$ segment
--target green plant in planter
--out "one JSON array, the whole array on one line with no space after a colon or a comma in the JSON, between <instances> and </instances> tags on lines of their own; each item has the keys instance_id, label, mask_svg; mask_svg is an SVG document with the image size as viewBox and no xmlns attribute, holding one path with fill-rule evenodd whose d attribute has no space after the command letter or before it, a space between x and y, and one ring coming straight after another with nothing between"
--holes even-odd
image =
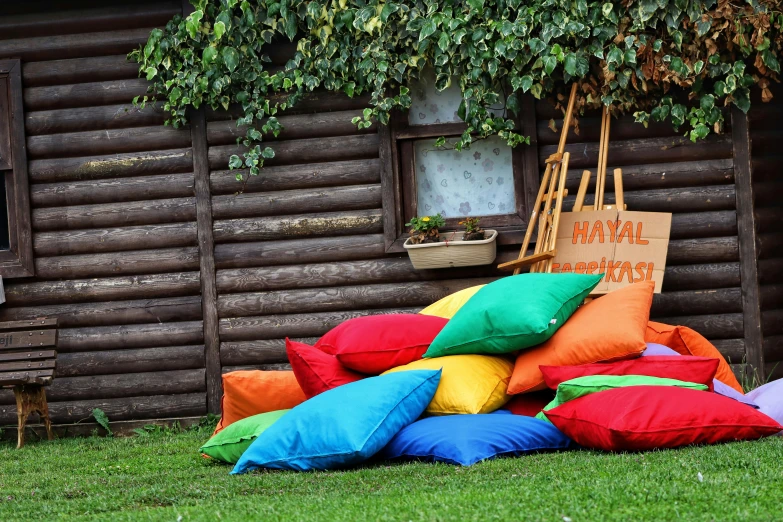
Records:
<instances>
[{"instance_id":1,"label":"green plant in planter","mask_svg":"<svg viewBox=\"0 0 783 522\"><path fill-rule=\"evenodd\" d=\"M460 225L464 225L466 229L462 239L466 241L482 240L485 239L485 232L480 226L480 218L476 217L469 217L464 220L459 222Z\"/></svg>"},{"instance_id":2,"label":"green plant in planter","mask_svg":"<svg viewBox=\"0 0 783 522\"><path fill-rule=\"evenodd\" d=\"M433 216L415 217L410 220L405 226L410 227L410 244L416 244L434 243L440 241L439 228L445 226L445 221L440 213Z\"/></svg>"}]
</instances>

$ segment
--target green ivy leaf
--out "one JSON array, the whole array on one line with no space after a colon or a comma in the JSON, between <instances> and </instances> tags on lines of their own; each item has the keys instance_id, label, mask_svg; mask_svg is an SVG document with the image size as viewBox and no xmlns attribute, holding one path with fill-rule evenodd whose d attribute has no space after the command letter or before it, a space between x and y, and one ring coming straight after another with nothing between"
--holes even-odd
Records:
<instances>
[{"instance_id":1,"label":"green ivy leaf","mask_svg":"<svg viewBox=\"0 0 783 522\"><path fill-rule=\"evenodd\" d=\"M432 19L427 19L424 23L419 34L419 38L418 41L420 42L424 40L435 32L437 28L435 21Z\"/></svg>"},{"instance_id":2,"label":"green ivy leaf","mask_svg":"<svg viewBox=\"0 0 783 522\"><path fill-rule=\"evenodd\" d=\"M776 57L771 51L767 49L761 52L763 64L771 70L777 73L780 73L780 65Z\"/></svg>"},{"instance_id":3,"label":"green ivy leaf","mask_svg":"<svg viewBox=\"0 0 783 522\"><path fill-rule=\"evenodd\" d=\"M223 21L219 21L215 23L214 28L215 39L220 40L225 32L226 28L225 24Z\"/></svg>"},{"instance_id":4,"label":"green ivy leaf","mask_svg":"<svg viewBox=\"0 0 783 522\"><path fill-rule=\"evenodd\" d=\"M204 50L202 55L202 59L204 66L208 66L216 60L218 53L217 49L212 46L207 46Z\"/></svg>"},{"instance_id":5,"label":"green ivy leaf","mask_svg":"<svg viewBox=\"0 0 783 522\"><path fill-rule=\"evenodd\" d=\"M146 77L147 81L151 81L157 74L157 69L154 67L150 66L145 69Z\"/></svg>"},{"instance_id":6,"label":"green ivy leaf","mask_svg":"<svg viewBox=\"0 0 783 522\"><path fill-rule=\"evenodd\" d=\"M232 47L224 47L221 53L222 58L227 68L232 72L238 67L240 56L237 50Z\"/></svg>"},{"instance_id":7,"label":"green ivy leaf","mask_svg":"<svg viewBox=\"0 0 783 522\"><path fill-rule=\"evenodd\" d=\"M200 27L200 21L203 16L203 10L197 10L192 13L186 18L186 29L191 38L195 39L199 31Z\"/></svg>"},{"instance_id":8,"label":"green ivy leaf","mask_svg":"<svg viewBox=\"0 0 783 522\"><path fill-rule=\"evenodd\" d=\"M543 58L543 62L544 70L547 75L551 75L555 68L557 64L557 58L554 56L547 56Z\"/></svg>"}]
</instances>

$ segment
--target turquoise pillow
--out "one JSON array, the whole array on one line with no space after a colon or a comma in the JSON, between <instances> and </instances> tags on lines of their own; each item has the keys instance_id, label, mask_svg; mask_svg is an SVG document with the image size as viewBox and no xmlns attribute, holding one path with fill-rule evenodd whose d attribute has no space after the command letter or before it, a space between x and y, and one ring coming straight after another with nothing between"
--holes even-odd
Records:
<instances>
[{"instance_id":1,"label":"turquoise pillow","mask_svg":"<svg viewBox=\"0 0 783 522\"><path fill-rule=\"evenodd\" d=\"M503 278L486 285L467 301L434 339L424 357L436 357L460 354L504 354L538 345L548 340L565 322L601 280L604 274L592 275L569 273L554 274L542 273L527 273Z\"/></svg>"},{"instance_id":2,"label":"turquoise pillow","mask_svg":"<svg viewBox=\"0 0 783 522\"><path fill-rule=\"evenodd\" d=\"M234 422L213 436L200 448L200 452L214 459L228 463L235 464L244 452L256 438L290 410L286 409L256 415Z\"/></svg>"},{"instance_id":3,"label":"turquoise pillow","mask_svg":"<svg viewBox=\"0 0 783 522\"><path fill-rule=\"evenodd\" d=\"M240 474L259 468L287 469L301 471L317 469L321 470L346 467L359 464L379 451L403 428L418 418L432 400L440 380L441 370L418 370L395 373L364 379L326 391L298 405L258 437L245 452L234 467L232 474Z\"/></svg>"}]
</instances>

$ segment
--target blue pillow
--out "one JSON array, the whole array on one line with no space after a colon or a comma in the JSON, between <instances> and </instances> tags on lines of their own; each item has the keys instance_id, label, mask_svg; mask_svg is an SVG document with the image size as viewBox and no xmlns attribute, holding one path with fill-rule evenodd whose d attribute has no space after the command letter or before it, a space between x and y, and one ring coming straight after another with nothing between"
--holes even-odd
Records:
<instances>
[{"instance_id":1,"label":"blue pillow","mask_svg":"<svg viewBox=\"0 0 783 522\"><path fill-rule=\"evenodd\" d=\"M534 451L564 449L570 445L571 440L550 423L531 417L512 415L482 414L459 415L431 417L417 421L403 429L392 439L379 455L384 458L391 459L402 458L427 460L467 466L485 459L501 456L518 455Z\"/></svg>"},{"instance_id":2,"label":"blue pillow","mask_svg":"<svg viewBox=\"0 0 783 522\"><path fill-rule=\"evenodd\" d=\"M358 464L372 456L385 446L394 435L421 415L432 400L440 380L441 370L419 370L396 373L364 379L326 391L298 405L266 430L244 452L234 468L232 474L244 473L259 468L287 469L301 471L317 469L321 470L346 467Z\"/></svg>"}]
</instances>

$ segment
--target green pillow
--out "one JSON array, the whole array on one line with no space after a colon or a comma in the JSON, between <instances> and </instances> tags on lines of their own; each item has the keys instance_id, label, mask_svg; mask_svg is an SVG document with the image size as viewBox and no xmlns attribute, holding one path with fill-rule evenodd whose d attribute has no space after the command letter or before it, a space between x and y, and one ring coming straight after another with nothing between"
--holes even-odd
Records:
<instances>
[{"instance_id":1,"label":"green pillow","mask_svg":"<svg viewBox=\"0 0 783 522\"><path fill-rule=\"evenodd\" d=\"M226 463L235 464L244 452L256 438L290 410L286 409L259 414L234 422L210 438L199 450L203 454Z\"/></svg>"},{"instance_id":2,"label":"green pillow","mask_svg":"<svg viewBox=\"0 0 783 522\"><path fill-rule=\"evenodd\" d=\"M504 354L538 345L548 340L567 320L602 278L603 274L591 275L571 273L552 274L546 273L527 273L503 278L486 285L465 303L434 339L424 357L436 357L460 354Z\"/></svg>"},{"instance_id":3,"label":"green pillow","mask_svg":"<svg viewBox=\"0 0 783 522\"><path fill-rule=\"evenodd\" d=\"M545 412L572 400L594 393L616 388L635 386L670 386L703 391L708 391L708 386L674 379L636 375L590 375L572 379L558 385L555 398L537 414L536 418L548 421Z\"/></svg>"}]
</instances>

